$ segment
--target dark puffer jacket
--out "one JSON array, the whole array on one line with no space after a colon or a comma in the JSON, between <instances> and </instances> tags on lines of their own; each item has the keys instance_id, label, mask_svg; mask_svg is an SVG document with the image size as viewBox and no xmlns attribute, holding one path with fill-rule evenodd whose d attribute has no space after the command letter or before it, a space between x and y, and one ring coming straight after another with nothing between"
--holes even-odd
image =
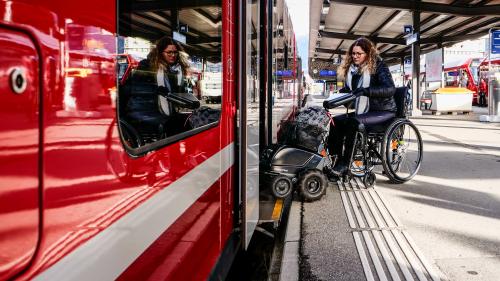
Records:
<instances>
[{"instance_id":1,"label":"dark puffer jacket","mask_svg":"<svg viewBox=\"0 0 500 281\"><path fill-rule=\"evenodd\" d=\"M386 111L395 112L397 111L397 107L394 99L394 95L396 90L391 74L386 64L380 59L377 60L375 73L371 75L370 84L368 89L369 103L369 111ZM340 90L340 92L351 92L347 87Z\"/></svg>"},{"instance_id":2,"label":"dark puffer jacket","mask_svg":"<svg viewBox=\"0 0 500 281\"><path fill-rule=\"evenodd\" d=\"M394 95L396 90L390 71L386 64L380 59L377 62L375 74L371 75L369 91L369 96L370 106L369 111L388 111L395 112L397 111L397 107L394 99Z\"/></svg>"}]
</instances>

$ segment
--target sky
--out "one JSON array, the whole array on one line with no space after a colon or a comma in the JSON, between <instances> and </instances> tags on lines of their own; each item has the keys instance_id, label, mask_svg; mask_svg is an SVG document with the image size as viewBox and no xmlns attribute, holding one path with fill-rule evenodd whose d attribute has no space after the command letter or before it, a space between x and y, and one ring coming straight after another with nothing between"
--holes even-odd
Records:
<instances>
[{"instance_id":1,"label":"sky","mask_svg":"<svg viewBox=\"0 0 500 281\"><path fill-rule=\"evenodd\" d=\"M308 67L308 53L309 31L309 4L310 0L284 0L287 4L295 32L297 45L299 50L299 54L302 59L302 69L307 73Z\"/></svg>"}]
</instances>

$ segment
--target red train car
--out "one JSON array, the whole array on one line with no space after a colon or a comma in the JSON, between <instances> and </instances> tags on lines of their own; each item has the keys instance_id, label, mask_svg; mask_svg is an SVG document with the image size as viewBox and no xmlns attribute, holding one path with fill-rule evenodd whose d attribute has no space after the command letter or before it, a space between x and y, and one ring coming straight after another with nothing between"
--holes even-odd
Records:
<instances>
[{"instance_id":1,"label":"red train car","mask_svg":"<svg viewBox=\"0 0 500 281\"><path fill-rule=\"evenodd\" d=\"M488 100L488 83L489 79L488 68L490 64L495 67L500 64L500 59L497 58L490 61L486 58L466 58L460 61L456 61L445 66L444 72L447 86L464 87L472 91L473 93L473 104L479 104L479 92L483 90L486 96L486 103ZM485 83L484 89L480 90L481 79L483 79ZM462 86L459 82L463 82Z\"/></svg>"},{"instance_id":2,"label":"red train car","mask_svg":"<svg viewBox=\"0 0 500 281\"><path fill-rule=\"evenodd\" d=\"M280 119L288 117L298 103L299 95L272 96L280 91L273 78L277 65L270 62L283 60L274 49L288 50L293 55L295 47L291 25L284 31L276 27L288 16L265 1L204 0L160 1L90 0L86 1L36 0L1 1L0 6L0 115L3 121L0 127L0 280L192 280L223 279L237 250L248 245L259 218L259 182L258 169L259 149L272 142ZM155 41L166 35L173 37L184 49L194 73L201 73L207 65L216 65L222 73L221 103L184 107L174 103L175 115L163 116L161 112L153 117L134 110L129 100L138 96L145 102L160 100L158 94L126 80L140 73L138 62L119 54L148 54ZM186 80L183 95L191 95L197 83ZM273 1L274 5L283 6L283 1Z\"/></svg>"},{"instance_id":3,"label":"red train car","mask_svg":"<svg viewBox=\"0 0 500 281\"><path fill-rule=\"evenodd\" d=\"M446 86L461 87L466 88L473 92L473 104L476 104L478 101L478 92L479 88L478 85L479 81L478 79L480 59L478 58L466 58L462 60L455 61L445 64L444 71Z\"/></svg>"}]
</instances>

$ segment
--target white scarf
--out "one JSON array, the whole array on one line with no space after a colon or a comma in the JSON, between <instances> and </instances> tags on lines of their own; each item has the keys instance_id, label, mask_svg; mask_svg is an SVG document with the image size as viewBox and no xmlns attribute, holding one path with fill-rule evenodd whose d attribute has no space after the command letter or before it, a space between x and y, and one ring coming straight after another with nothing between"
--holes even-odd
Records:
<instances>
[{"instance_id":1,"label":"white scarf","mask_svg":"<svg viewBox=\"0 0 500 281\"><path fill-rule=\"evenodd\" d=\"M166 71L164 66L160 65L158 70L157 73L157 85L160 86L166 87L170 93L172 92L172 88L170 84L170 82L168 78L168 75L165 75L165 71ZM172 105L168 101L166 97L160 95L159 98L159 105L160 111L164 114L168 116L170 116L173 111ZM180 86L182 82L182 70L181 66L178 64L172 67L171 66L171 70L177 72L177 76L178 86Z\"/></svg>"},{"instance_id":2,"label":"white scarf","mask_svg":"<svg viewBox=\"0 0 500 281\"><path fill-rule=\"evenodd\" d=\"M369 111L369 98L365 96L361 96L356 98L355 103L355 114L357 115L365 113ZM370 86L370 82L371 76L366 68L362 73L357 85L356 89L360 87L367 88ZM352 75L359 73L360 69L357 65L351 64L347 74L346 84L351 90L355 88L352 87Z\"/></svg>"}]
</instances>

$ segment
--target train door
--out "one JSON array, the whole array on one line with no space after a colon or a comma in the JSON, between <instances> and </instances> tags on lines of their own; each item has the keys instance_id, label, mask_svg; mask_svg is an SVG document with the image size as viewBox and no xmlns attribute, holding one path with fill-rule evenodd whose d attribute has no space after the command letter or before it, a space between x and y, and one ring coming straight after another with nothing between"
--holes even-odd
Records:
<instances>
[{"instance_id":1,"label":"train door","mask_svg":"<svg viewBox=\"0 0 500 281\"><path fill-rule=\"evenodd\" d=\"M242 224L243 244L247 248L258 221L259 217L259 120L261 108L259 104L260 100L259 95L259 67L260 47L259 34L260 28L259 17L260 5L259 1L246 0L240 5L239 16L240 20L239 41L240 50L239 59L240 70L239 77L239 97L238 134L240 147L238 156L240 165L239 178L243 207L243 220Z\"/></svg>"},{"instance_id":2,"label":"train door","mask_svg":"<svg viewBox=\"0 0 500 281\"><path fill-rule=\"evenodd\" d=\"M39 132L39 96L40 92L39 83L39 58L36 46L29 36L23 33L0 26L0 116L2 121L0 127L0 280L7 280L23 269L30 261L35 251L38 239L39 215Z\"/></svg>"}]
</instances>

